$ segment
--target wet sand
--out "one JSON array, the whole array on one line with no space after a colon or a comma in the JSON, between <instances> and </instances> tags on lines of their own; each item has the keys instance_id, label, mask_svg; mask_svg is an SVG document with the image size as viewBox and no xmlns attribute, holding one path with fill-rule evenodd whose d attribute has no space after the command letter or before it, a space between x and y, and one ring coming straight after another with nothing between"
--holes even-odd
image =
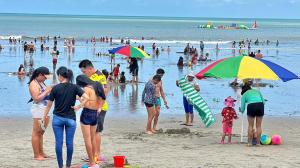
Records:
<instances>
[{"instance_id":1,"label":"wet sand","mask_svg":"<svg viewBox=\"0 0 300 168\"><path fill-rule=\"evenodd\" d=\"M234 123L233 134L233 144L227 144L223 145L219 144L221 136L221 118L218 117L216 124L209 128L204 128L197 116L194 126L182 130L185 126L179 125L182 123L183 115L174 115L169 112L161 115L159 126L163 130L155 135L147 135L143 133L147 116L139 115L129 115L125 117L115 116L111 113L107 115L103 137L103 154L107 160L102 165L102 167L112 167L114 155L125 155L130 164L142 167L159 167L163 168L170 167L202 167L223 168L246 167L279 168L300 167L299 154L300 156L299 133L300 126L299 124L300 118L278 117L273 117L269 116L264 118L263 125L264 133L269 135L278 134L283 137L283 144L278 146L273 145L257 147L246 147L246 144L240 142L241 118ZM36 161L32 159L33 155L31 145L31 134L32 120L28 117L21 118L11 117L1 117L0 122L0 167L47 167L52 168L57 166L56 159L44 161ZM78 122L74 143L73 164L81 163L81 159L85 154L85 149L79 123ZM54 137L51 125L46 132L44 145L46 153L55 157L54 141ZM247 127L246 118L244 118L244 128ZM66 148L64 146L64 153Z\"/></svg>"}]
</instances>

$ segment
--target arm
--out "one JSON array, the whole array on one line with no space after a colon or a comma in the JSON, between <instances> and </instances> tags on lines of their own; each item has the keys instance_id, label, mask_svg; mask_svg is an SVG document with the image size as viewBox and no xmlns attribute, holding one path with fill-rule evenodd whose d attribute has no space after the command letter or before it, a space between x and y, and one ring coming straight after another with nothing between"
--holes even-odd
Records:
<instances>
[{"instance_id":1,"label":"arm","mask_svg":"<svg viewBox=\"0 0 300 168\"><path fill-rule=\"evenodd\" d=\"M42 119L43 123L45 123L46 119L48 116L48 114L52 106L53 103L54 102L49 100L44 112Z\"/></svg>"},{"instance_id":2,"label":"arm","mask_svg":"<svg viewBox=\"0 0 300 168\"><path fill-rule=\"evenodd\" d=\"M234 119L238 119L238 117L235 110L233 108L232 112L233 116Z\"/></svg>"},{"instance_id":3,"label":"arm","mask_svg":"<svg viewBox=\"0 0 300 168\"><path fill-rule=\"evenodd\" d=\"M142 93L142 104L144 101L145 93L146 87L146 85Z\"/></svg>"},{"instance_id":4,"label":"arm","mask_svg":"<svg viewBox=\"0 0 300 168\"><path fill-rule=\"evenodd\" d=\"M97 111L99 114L102 110L103 104L103 100L100 96L99 98L100 101L99 106L99 107Z\"/></svg>"},{"instance_id":5,"label":"arm","mask_svg":"<svg viewBox=\"0 0 300 168\"><path fill-rule=\"evenodd\" d=\"M243 113L245 111L246 97L246 93L244 93L241 100L241 112Z\"/></svg>"},{"instance_id":6,"label":"arm","mask_svg":"<svg viewBox=\"0 0 300 168\"><path fill-rule=\"evenodd\" d=\"M200 88L198 84L197 85L196 83L194 87L197 92L200 92Z\"/></svg>"},{"instance_id":7,"label":"arm","mask_svg":"<svg viewBox=\"0 0 300 168\"><path fill-rule=\"evenodd\" d=\"M110 89L108 85L106 84L104 84L103 87L105 95L106 97L108 94Z\"/></svg>"},{"instance_id":8,"label":"arm","mask_svg":"<svg viewBox=\"0 0 300 168\"><path fill-rule=\"evenodd\" d=\"M221 116L224 116L225 114L225 109L224 107L221 113Z\"/></svg>"},{"instance_id":9,"label":"arm","mask_svg":"<svg viewBox=\"0 0 300 168\"><path fill-rule=\"evenodd\" d=\"M33 100L36 102L39 102L43 100L44 98L45 97L50 93L51 89L51 87L47 87L45 91L44 92L40 94L39 91L39 87L36 83L32 83L31 81L29 88L29 91Z\"/></svg>"},{"instance_id":10,"label":"arm","mask_svg":"<svg viewBox=\"0 0 300 168\"><path fill-rule=\"evenodd\" d=\"M160 91L162 98L164 102L164 105L167 106L167 102L165 94L163 89L162 82L161 84Z\"/></svg>"},{"instance_id":11,"label":"arm","mask_svg":"<svg viewBox=\"0 0 300 168\"><path fill-rule=\"evenodd\" d=\"M265 104L265 100L262 95L261 92L259 92L261 99L263 103L264 104Z\"/></svg>"},{"instance_id":12,"label":"arm","mask_svg":"<svg viewBox=\"0 0 300 168\"><path fill-rule=\"evenodd\" d=\"M71 107L76 111L78 111L81 107L82 109L87 101L88 101L89 97L86 93L83 93L82 97L81 95L79 102L80 100L80 104L76 106Z\"/></svg>"}]
</instances>

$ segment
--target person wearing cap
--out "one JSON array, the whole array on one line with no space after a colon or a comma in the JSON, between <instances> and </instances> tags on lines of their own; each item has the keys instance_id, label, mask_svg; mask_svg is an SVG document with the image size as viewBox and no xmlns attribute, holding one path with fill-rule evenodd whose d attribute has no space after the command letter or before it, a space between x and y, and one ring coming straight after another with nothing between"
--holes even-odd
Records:
<instances>
[{"instance_id":1,"label":"person wearing cap","mask_svg":"<svg viewBox=\"0 0 300 168\"><path fill-rule=\"evenodd\" d=\"M184 95L183 98L183 103L185 111L186 116L185 123L182 125L191 126L192 126L193 121L194 117L193 110L193 105L189 103L186 97ZM193 86L194 86L195 90L198 92L200 91L200 87L199 86L194 80L195 77L193 73L191 71L186 77L187 81ZM176 81L176 85L179 86L178 81Z\"/></svg>"},{"instance_id":2,"label":"person wearing cap","mask_svg":"<svg viewBox=\"0 0 300 168\"><path fill-rule=\"evenodd\" d=\"M28 102L32 102L31 110L33 121L32 137L31 142L32 140L32 146L34 154L34 159L37 160L44 160L48 158L48 156L44 153L43 146L43 137L44 131L41 127L39 123L39 120L41 120L43 116L43 113L47 105L48 97L49 93L50 93L52 88L51 87L47 87L45 83L44 82L48 77L50 73L48 68L44 67L40 67L34 70L29 82L28 81L29 87L29 91L31 96L31 100ZM43 123L47 126L49 122L49 118Z\"/></svg>"},{"instance_id":3,"label":"person wearing cap","mask_svg":"<svg viewBox=\"0 0 300 168\"><path fill-rule=\"evenodd\" d=\"M234 99L230 96L229 96L225 99L224 104L225 106L222 111L221 114L223 118L222 123L223 132L221 142L221 144L224 144L225 137L227 134L228 138L228 144L231 144L231 138L233 122L233 119L237 119L238 118L236 112L234 108L236 100Z\"/></svg>"}]
</instances>

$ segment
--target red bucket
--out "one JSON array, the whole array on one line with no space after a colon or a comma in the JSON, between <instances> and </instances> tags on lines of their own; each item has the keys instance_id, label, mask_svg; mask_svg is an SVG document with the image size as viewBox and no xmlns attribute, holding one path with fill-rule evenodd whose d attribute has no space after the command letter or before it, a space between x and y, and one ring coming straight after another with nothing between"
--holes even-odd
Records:
<instances>
[{"instance_id":1,"label":"red bucket","mask_svg":"<svg viewBox=\"0 0 300 168\"><path fill-rule=\"evenodd\" d=\"M124 167L125 157L126 156L116 156L112 157L114 158L114 164L115 168L123 168Z\"/></svg>"}]
</instances>

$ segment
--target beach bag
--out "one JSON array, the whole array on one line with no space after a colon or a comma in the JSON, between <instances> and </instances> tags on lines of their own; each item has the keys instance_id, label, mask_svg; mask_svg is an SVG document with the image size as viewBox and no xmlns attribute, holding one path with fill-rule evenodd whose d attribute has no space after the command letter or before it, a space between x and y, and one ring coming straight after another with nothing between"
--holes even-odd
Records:
<instances>
[{"instance_id":1,"label":"beach bag","mask_svg":"<svg viewBox=\"0 0 300 168\"><path fill-rule=\"evenodd\" d=\"M183 94L187 99L190 104L192 104L198 113L201 119L205 125L205 127L209 127L211 125L216 121L211 110L208 106L207 104L197 91L195 89L193 85L189 83L185 77L183 78L181 78L178 82L180 88L183 93Z\"/></svg>"}]
</instances>

